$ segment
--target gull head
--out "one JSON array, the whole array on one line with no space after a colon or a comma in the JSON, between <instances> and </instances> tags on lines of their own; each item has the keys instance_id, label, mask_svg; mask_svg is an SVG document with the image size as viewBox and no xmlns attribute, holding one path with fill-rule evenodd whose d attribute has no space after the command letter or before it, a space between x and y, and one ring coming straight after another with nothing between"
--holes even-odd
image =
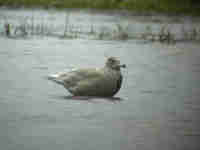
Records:
<instances>
[{"instance_id":1,"label":"gull head","mask_svg":"<svg viewBox=\"0 0 200 150\"><path fill-rule=\"evenodd\" d=\"M107 67L114 70L120 70L120 68L126 68L126 65L125 64L121 64L119 59L115 57L109 57L106 62L106 67Z\"/></svg>"}]
</instances>

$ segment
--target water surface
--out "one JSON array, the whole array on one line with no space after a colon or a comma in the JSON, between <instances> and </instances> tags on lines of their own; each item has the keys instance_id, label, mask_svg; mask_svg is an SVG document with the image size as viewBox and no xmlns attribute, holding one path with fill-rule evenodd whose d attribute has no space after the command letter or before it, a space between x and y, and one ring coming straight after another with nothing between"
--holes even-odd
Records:
<instances>
[{"instance_id":1,"label":"water surface","mask_svg":"<svg viewBox=\"0 0 200 150\"><path fill-rule=\"evenodd\" d=\"M113 40L68 39L62 39L54 37L44 37L36 36L29 38L20 38L14 39L0 36L0 90L0 145L5 150L61 150L65 149L72 150L103 150L131 150L135 149L140 150L157 150L161 149L166 150L172 149L179 150L187 149L192 150L200 149L199 141L200 131L199 127L200 123L199 115L200 111L200 82L199 78L200 72L199 52L200 44L193 42L178 43L173 45L162 44L157 42L153 43L149 42L147 43L136 40L117 41ZM45 76L51 73L64 70L73 67L98 67L103 66L107 56L116 56L120 58L121 62L127 64L127 69L123 69L124 81L121 90L115 96L121 98L113 100L104 98L95 98L87 100L75 100L70 98L68 92L62 87L46 80ZM78 22L88 27L92 22L99 26L103 24L111 26L118 21L127 22L134 19L139 30L147 24L152 24L159 28L159 23L149 20L144 16L119 16L115 14L97 13L91 13L79 11L75 11L71 13L74 22ZM65 12L50 12L42 10L37 11L25 10L7 10L4 9L0 11L12 22L19 21L12 15L21 16L29 15L34 12L37 17L48 15L54 18L55 24L63 24L63 17L65 17ZM188 18L181 22L177 23L172 21L172 25L177 26L187 23L195 26L199 22ZM62 28L57 31L62 33Z\"/></svg>"}]
</instances>

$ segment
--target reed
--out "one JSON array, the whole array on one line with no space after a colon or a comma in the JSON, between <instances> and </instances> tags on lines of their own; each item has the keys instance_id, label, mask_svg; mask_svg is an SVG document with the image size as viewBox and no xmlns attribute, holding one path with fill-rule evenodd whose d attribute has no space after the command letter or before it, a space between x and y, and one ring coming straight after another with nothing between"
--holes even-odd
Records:
<instances>
[{"instance_id":1,"label":"reed","mask_svg":"<svg viewBox=\"0 0 200 150\"><path fill-rule=\"evenodd\" d=\"M63 26L59 26L53 21L45 20L45 17L42 17L41 21L36 21L34 15L19 18L18 24L9 22L6 16L1 17L0 20L2 27L9 23L11 29L10 36L19 36L23 37L32 36L48 36L65 39L71 39L84 38L88 39L107 40L135 40L133 39L139 40L143 40L151 42L157 42L169 44L173 44L177 42L190 41L195 41L200 42L200 29L198 26L187 29L183 25L178 32L174 33L170 30L170 26L166 25L161 25L160 29L153 31L151 26L146 26L143 31L144 32L138 33L130 32L129 27L130 24L126 25L119 22L114 26L109 27L107 26L102 26L98 27L91 23L86 29L84 26L70 23L70 13L66 12L66 14L63 22ZM3 30L0 35L5 35L7 29ZM131 27L134 28L134 27L131 23Z\"/></svg>"}]
</instances>

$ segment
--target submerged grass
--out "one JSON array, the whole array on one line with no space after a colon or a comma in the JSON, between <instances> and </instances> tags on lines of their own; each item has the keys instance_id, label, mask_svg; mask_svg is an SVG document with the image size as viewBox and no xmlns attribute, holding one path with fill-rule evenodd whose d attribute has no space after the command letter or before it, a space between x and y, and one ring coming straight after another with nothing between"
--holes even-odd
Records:
<instances>
[{"instance_id":1,"label":"submerged grass","mask_svg":"<svg viewBox=\"0 0 200 150\"><path fill-rule=\"evenodd\" d=\"M58 32L56 25L53 26L43 22L44 21L35 23L34 18L35 17L25 18L21 19L20 24L18 25L10 23L11 28L11 32L9 36L10 37L22 37L43 36L54 37L64 39L84 39L107 40L140 40L152 42L157 42L169 44L173 44L177 42L194 41L199 42L200 40L200 28L196 27L189 29L191 30L186 29L183 25L179 32L175 33L171 31L169 26L163 25L158 30L154 31L153 31L151 26L147 25L142 32L138 33L130 32L129 27L128 25L125 25L118 23L114 26L111 28L106 26L96 27L92 25L90 26L88 30L84 30L84 26L77 26L73 24L70 23L70 15L66 13L65 20L63 23L64 27L58 30L60 31ZM1 35L5 35L6 31L4 30L5 31L1 33ZM7 21L4 21L4 24L7 24ZM29 21L27 20L31 20L31 22Z\"/></svg>"},{"instance_id":2,"label":"submerged grass","mask_svg":"<svg viewBox=\"0 0 200 150\"><path fill-rule=\"evenodd\" d=\"M42 7L47 8L51 7L62 8L86 8L107 9L127 9L132 11L143 12L154 12L175 13L180 13L193 14L200 15L200 7L197 7L200 3L198 0L0 0L0 6L21 7L21 6L28 7Z\"/></svg>"},{"instance_id":3,"label":"submerged grass","mask_svg":"<svg viewBox=\"0 0 200 150\"><path fill-rule=\"evenodd\" d=\"M183 26L179 28L180 30L176 32L173 32L171 27L166 24L162 24L157 30L153 30L152 26L148 25L142 29L144 30L139 32L135 32L131 29L135 28L133 23L124 24L120 22L116 22L116 24L111 27L103 25L99 26L96 26L92 23L87 27L77 24L72 24L71 19L70 13L66 12L65 16L63 19L63 25L59 25L55 22L49 21L42 17L41 21L36 21L37 18L32 14L32 16L23 16L19 17L18 23L14 22L13 23L8 21L6 16L0 18L0 21L4 30L4 31L0 33L2 36L6 35L7 23L10 27L10 32L9 37L19 37L42 36L48 36L60 38L65 39L74 39L81 38L101 40L143 40L153 42L159 42L169 44L173 44L177 42L192 41L200 42L200 29L198 26L188 29Z\"/></svg>"}]
</instances>

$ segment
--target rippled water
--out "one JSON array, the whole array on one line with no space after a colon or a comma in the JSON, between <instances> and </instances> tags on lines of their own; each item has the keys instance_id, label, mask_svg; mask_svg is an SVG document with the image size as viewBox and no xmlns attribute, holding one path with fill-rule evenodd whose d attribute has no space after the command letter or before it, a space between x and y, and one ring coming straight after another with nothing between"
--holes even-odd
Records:
<instances>
[{"instance_id":1,"label":"rippled water","mask_svg":"<svg viewBox=\"0 0 200 150\"><path fill-rule=\"evenodd\" d=\"M21 38L17 39L7 38L1 35L0 40L0 112L0 145L5 150L61 150L65 149L72 150L112 150L131 150L135 149L140 150L167 150L171 149L176 150L181 150L185 149L194 150L200 149L199 141L200 131L200 121L199 117L200 109L200 82L199 78L200 72L200 45L194 42L178 43L174 45L168 45L157 43L145 43L137 40L117 41L92 40L86 39L61 39L53 37L33 37L26 39ZM123 63L127 64L127 69L123 70L124 80L122 87L115 99L95 98L85 100L71 99L68 92L64 88L60 86L45 80L46 75L72 67L91 67L102 66L108 56L118 56ZM111 27L117 21L125 22L132 19L139 25L154 24L159 27L159 23L149 20L144 16L120 16L113 14L108 14L92 13L81 11L74 11L70 13L79 19L73 19L86 26L91 23L90 17L98 25L106 24ZM11 16L29 15L33 12L29 10L7 10L1 10L4 15ZM62 23L65 12L58 12L54 11L53 17L57 19L56 24ZM172 23L176 25L184 23L194 25L197 23L190 18L183 19L179 18L182 23ZM34 12L39 18L41 13L50 13L40 10ZM14 21L16 17L8 17L10 21ZM165 18L169 20L174 18L170 18Z\"/></svg>"}]
</instances>

